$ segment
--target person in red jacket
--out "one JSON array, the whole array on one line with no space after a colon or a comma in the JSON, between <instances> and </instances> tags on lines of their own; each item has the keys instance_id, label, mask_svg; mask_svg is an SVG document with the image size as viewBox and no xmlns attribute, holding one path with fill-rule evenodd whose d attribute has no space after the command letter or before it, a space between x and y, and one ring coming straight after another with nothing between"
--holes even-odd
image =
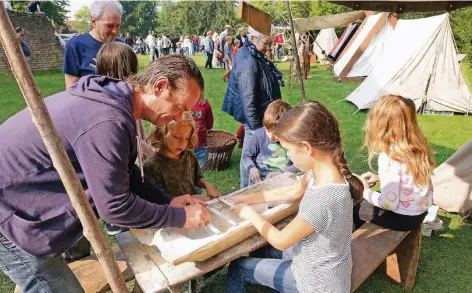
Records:
<instances>
[{"instance_id":1,"label":"person in red jacket","mask_svg":"<svg viewBox=\"0 0 472 293\"><path fill-rule=\"evenodd\" d=\"M211 106L208 100L203 100L205 101L195 104L191 110L193 119L195 120L197 126L198 136L198 144L194 151L200 166L203 172L207 159L208 155L207 138L207 132L212 129L214 120Z\"/></svg>"}]
</instances>

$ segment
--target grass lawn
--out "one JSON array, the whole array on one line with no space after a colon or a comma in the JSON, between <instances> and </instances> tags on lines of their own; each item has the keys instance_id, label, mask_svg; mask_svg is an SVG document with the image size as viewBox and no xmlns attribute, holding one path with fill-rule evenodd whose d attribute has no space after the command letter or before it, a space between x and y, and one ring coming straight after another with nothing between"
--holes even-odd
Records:
<instances>
[{"instance_id":1,"label":"grass lawn","mask_svg":"<svg viewBox=\"0 0 472 293\"><path fill-rule=\"evenodd\" d=\"M418 272L416 286L413 292L471 292L472 282L469 269L472 258L470 251L472 240L472 228L459 224L460 216L441 212L440 216L444 223L444 229L440 234L431 238L423 237L421 256ZM359 173L367 170L366 155L360 148L362 144L361 130L366 117L366 112L354 113L356 109L352 104L342 101L359 83L336 83L331 80L331 74L321 67L317 67L312 72L312 78L305 83L307 99L320 101L335 113L340 121L347 158L354 172ZM422 116L418 119L435 153L436 164L440 164L472 137L472 117L460 116ZM225 72L221 69L208 70L202 70L206 83L206 97L211 103L215 118L215 129L221 129L235 133L239 125L228 115L220 111L227 84L219 78ZM25 104L14 78L10 73L0 72L0 89L2 93L0 100L0 123L23 108ZM239 187L239 165L240 149L235 149L230 168L224 171L205 173L208 180L224 193L228 193ZM35 72L35 78L44 96L58 92L64 89L63 75L58 71ZM403 292L400 286L393 284L383 276L374 274L357 292ZM211 278L207 284L205 292L223 292L225 273L224 269ZM293 105L301 102L298 86L289 91L288 85L282 89L283 98ZM0 292L12 292L14 285L6 276L0 273ZM148 56L140 56L140 67L144 68L148 62ZM249 292L270 292L259 287L253 286ZM288 75L288 64L278 64L287 77ZM204 56L195 56L196 60L201 67L204 63Z\"/></svg>"}]
</instances>

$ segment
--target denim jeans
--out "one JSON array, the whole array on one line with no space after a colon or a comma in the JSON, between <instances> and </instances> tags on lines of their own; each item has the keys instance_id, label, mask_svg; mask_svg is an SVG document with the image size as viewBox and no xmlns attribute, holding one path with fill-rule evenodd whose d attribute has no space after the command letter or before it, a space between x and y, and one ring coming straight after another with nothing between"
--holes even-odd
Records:
<instances>
[{"instance_id":1,"label":"denim jeans","mask_svg":"<svg viewBox=\"0 0 472 293\"><path fill-rule=\"evenodd\" d=\"M198 54L198 44L192 44L193 46L193 54L194 56L197 52Z\"/></svg>"},{"instance_id":2,"label":"denim jeans","mask_svg":"<svg viewBox=\"0 0 472 293\"><path fill-rule=\"evenodd\" d=\"M54 293L58 292L65 293L83 293L84 291L79 282L65 261L60 255L54 258L36 257L26 253L17 247L2 235L0 233L0 269L15 283L19 286L23 293Z\"/></svg>"},{"instance_id":3,"label":"denim jeans","mask_svg":"<svg viewBox=\"0 0 472 293\"><path fill-rule=\"evenodd\" d=\"M206 147L201 147L199 148L195 148L194 151L193 151L198 161L200 167L203 173L205 165L207 161L208 155L208 148Z\"/></svg>"},{"instance_id":4,"label":"denim jeans","mask_svg":"<svg viewBox=\"0 0 472 293\"><path fill-rule=\"evenodd\" d=\"M296 286L296 282L292 273L291 265L292 263L291 249L283 252L276 249L270 246L265 246L251 253L249 257L242 257L230 263L228 271L225 289L225 293L242 293L247 292L246 287L248 283L254 284L258 284L269 287L279 292L288 292L293 293L298 292Z\"/></svg>"},{"instance_id":5,"label":"denim jeans","mask_svg":"<svg viewBox=\"0 0 472 293\"><path fill-rule=\"evenodd\" d=\"M250 146L250 142L254 132L255 131L251 130L247 124L244 124L245 133L242 150L241 149L240 170L240 188L244 188L248 186L249 184L249 171L244 167L243 160L243 154L246 149Z\"/></svg>"}]
</instances>

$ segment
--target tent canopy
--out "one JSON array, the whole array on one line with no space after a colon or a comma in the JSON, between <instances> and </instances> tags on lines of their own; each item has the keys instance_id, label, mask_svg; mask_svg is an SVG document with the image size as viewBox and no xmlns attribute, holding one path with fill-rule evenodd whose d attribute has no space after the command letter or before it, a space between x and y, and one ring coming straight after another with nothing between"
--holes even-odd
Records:
<instances>
[{"instance_id":1,"label":"tent canopy","mask_svg":"<svg viewBox=\"0 0 472 293\"><path fill-rule=\"evenodd\" d=\"M449 14L445 14L421 19L399 20L394 31L385 45L385 49L371 73L363 83L345 99L353 103L360 109L366 109L371 107L379 97L388 94L399 95L413 100L418 110L423 109L440 112L453 112L468 113L471 109L471 94L463 75L461 65L458 61L456 49L449 20Z\"/></svg>"},{"instance_id":2,"label":"tent canopy","mask_svg":"<svg viewBox=\"0 0 472 293\"><path fill-rule=\"evenodd\" d=\"M338 40L338 38L333 28L330 28L326 29L322 29L318 34L313 45L313 50L314 52L320 60L324 60L326 58L326 54L328 54L332 49L335 45ZM325 51L325 54L322 53L322 51Z\"/></svg>"},{"instance_id":3,"label":"tent canopy","mask_svg":"<svg viewBox=\"0 0 472 293\"><path fill-rule=\"evenodd\" d=\"M334 72L336 76L359 77L368 76L375 66L384 51L385 44L393 32L394 28L389 20L390 14L385 12L375 15L371 15L366 18L363 25L360 29L352 43L347 50L336 63L334 66Z\"/></svg>"},{"instance_id":4,"label":"tent canopy","mask_svg":"<svg viewBox=\"0 0 472 293\"><path fill-rule=\"evenodd\" d=\"M383 11L400 13L411 12L419 12L442 11L450 11L468 6L472 6L472 1L442 1L438 0L426 1L417 0L395 1L390 0L378 1L331 1L330 2L348 7L356 10L360 10Z\"/></svg>"},{"instance_id":5,"label":"tent canopy","mask_svg":"<svg viewBox=\"0 0 472 293\"><path fill-rule=\"evenodd\" d=\"M327 28L333 28L347 24L365 18L366 14L362 11L354 11L356 12L351 12L332 15L315 17L306 18L300 19L293 19L295 29L300 31L305 30L319 30Z\"/></svg>"}]
</instances>

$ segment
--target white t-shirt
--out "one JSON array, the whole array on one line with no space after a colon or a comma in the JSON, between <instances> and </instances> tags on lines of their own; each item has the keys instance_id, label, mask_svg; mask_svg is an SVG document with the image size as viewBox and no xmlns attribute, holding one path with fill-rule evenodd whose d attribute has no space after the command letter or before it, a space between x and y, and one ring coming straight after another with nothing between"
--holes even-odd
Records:
<instances>
[{"instance_id":1,"label":"white t-shirt","mask_svg":"<svg viewBox=\"0 0 472 293\"><path fill-rule=\"evenodd\" d=\"M381 153L378 158L378 170L381 188L381 192L376 192L369 189L364 190L363 198L372 204L383 209L392 211L399 214L413 216L425 213L432 204L433 198L433 192L430 184L419 186L414 184L413 176L408 172L405 164L390 159L386 153Z\"/></svg>"},{"instance_id":2,"label":"white t-shirt","mask_svg":"<svg viewBox=\"0 0 472 293\"><path fill-rule=\"evenodd\" d=\"M148 35L146 39L146 44L151 48L155 48L156 44L156 38L154 36L150 35Z\"/></svg>"}]
</instances>

